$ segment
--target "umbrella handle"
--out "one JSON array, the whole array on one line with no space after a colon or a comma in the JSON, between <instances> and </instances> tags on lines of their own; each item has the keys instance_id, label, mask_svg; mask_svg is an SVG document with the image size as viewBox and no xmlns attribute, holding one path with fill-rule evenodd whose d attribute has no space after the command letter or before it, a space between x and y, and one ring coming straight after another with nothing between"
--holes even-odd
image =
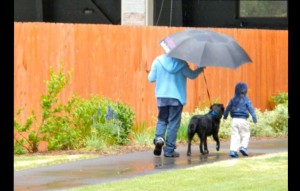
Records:
<instances>
[{"instance_id":1,"label":"umbrella handle","mask_svg":"<svg viewBox=\"0 0 300 191\"><path fill-rule=\"evenodd\" d=\"M204 72L204 70L202 71L205 82L208 96L210 104L211 107L212 104L211 103L210 96L207 84L206 78Z\"/></svg>"}]
</instances>

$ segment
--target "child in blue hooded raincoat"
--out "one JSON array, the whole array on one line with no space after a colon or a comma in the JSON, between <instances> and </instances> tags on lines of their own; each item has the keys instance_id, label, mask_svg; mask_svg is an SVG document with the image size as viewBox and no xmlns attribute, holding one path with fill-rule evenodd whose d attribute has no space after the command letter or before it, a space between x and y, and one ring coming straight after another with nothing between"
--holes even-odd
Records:
<instances>
[{"instance_id":1,"label":"child in blue hooded raincoat","mask_svg":"<svg viewBox=\"0 0 300 191\"><path fill-rule=\"evenodd\" d=\"M224 112L224 120L226 120L230 112L232 118L231 127L232 128L231 132L230 151L229 155L234 158L238 158L239 157L237 153L238 149L244 156L248 156L247 148L249 143L250 136L249 121L247 120L250 114L254 123L257 123L256 115L250 99L246 96L248 88L246 83L242 82L238 82L235 87L235 96L231 99Z\"/></svg>"},{"instance_id":2,"label":"child in blue hooded raincoat","mask_svg":"<svg viewBox=\"0 0 300 191\"><path fill-rule=\"evenodd\" d=\"M156 129L155 136L153 142L155 146L154 155L160 156L163 148L165 158L166 157L179 157L179 153L175 151L176 145L177 132L180 125L183 106L186 104L186 84L187 78L191 79L195 79L203 70L203 68L198 68L194 70L190 69L186 61L171 57L169 57L164 54L159 56L154 60L152 64L151 69L148 75L148 81L156 83L155 90L155 95L157 99L158 113L158 120L156 124Z\"/></svg>"}]
</instances>

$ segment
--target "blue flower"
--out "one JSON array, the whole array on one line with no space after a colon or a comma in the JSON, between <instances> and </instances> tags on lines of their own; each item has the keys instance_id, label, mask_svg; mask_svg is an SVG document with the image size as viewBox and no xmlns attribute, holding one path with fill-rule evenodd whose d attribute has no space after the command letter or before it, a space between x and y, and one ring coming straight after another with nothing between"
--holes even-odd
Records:
<instances>
[{"instance_id":1,"label":"blue flower","mask_svg":"<svg viewBox=\"0 0 300 191\"><path fill-rule=\"evenodd\" d=\"M101 112L100 108L98 108L97 113L98 116L100 116Z\"/></svg>"},{"instance_id":2,"label":"blue flower","mask_svg":"<svg viewBox=\"0 0 300 191\"><path fill-rule=\"evenodd\" d=\"M108 110L105 117L106 117L107 120L109 120L113 119L113 113L114 113L110 106L108 106Z\"/></svg>"}]
</instances>

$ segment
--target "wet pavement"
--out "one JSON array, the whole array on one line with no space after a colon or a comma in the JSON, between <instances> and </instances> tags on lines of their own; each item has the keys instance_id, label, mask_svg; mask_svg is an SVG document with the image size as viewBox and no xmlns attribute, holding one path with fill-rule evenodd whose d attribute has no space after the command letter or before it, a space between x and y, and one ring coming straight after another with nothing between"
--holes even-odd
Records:
<instances>
[{"instance_id":1,"label":"wet pavement","mask_svg":"<svg viewBox=\"0 0 300 191\"><path fill-rule=\"evenodd\" d=\"M228 156L229 148L229 142L221 142L220 152L215 150L215 143L208 144L209 154L204 156L199 154L199 146L195 145L192 146L192 154L190 157L186 156L187 146L177 148L176 151L180 153L180 158L166 158L162 156L153 156L153 150L140 152L130 153L120 155L108 156L90 159L43 167L14 172L14 190L17 191L65 190L86 185L98 184L125 179L162 172L168 170L184 168L205 164L218 161L232 159ZM288 151L288 138L282 139L260 140L252 140L250 141L248 150L250 154L249 157L269 153L283 152Z\"/></svg>"}]
</instances>

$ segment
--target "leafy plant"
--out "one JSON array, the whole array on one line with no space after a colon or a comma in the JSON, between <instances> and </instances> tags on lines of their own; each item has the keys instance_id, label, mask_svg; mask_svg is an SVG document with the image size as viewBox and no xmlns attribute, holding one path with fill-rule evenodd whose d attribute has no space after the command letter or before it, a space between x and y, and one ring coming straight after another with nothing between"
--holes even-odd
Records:
<instances>
[{"instance_id":1,"label":"leafy plant","mask_svg":"<svg viewBox=\"0 0 300 191\"><path fill-rule=\"evenodd\" d=\"M82 137L82 141L85 142L83 139L90 139L92 129L95 128L99 130L100 127L104 125L108 126L112 126L112 128L116 130L117 139L118 144L124 144L128 143L129 139L129 135L133 126L135 113L131 109L130 107L120 102L114 102L109 99L105 98L100 98L97 96L91 96L88 100L80 99L82 98L75 97L72 99L76 99L76 107L73 112L75 126L80 127L80 134Z\"/></svg>"},{"instance_id":2,"label":"leafy plant","mask_svg":"<svg viewBox=\"0 0 300 191\"><path fill-rule=\"evenodd\" d=\"M266 126L270 126L272 128L273 132L279 135L287 135L288 133L288 110L286 105L284 104L286 103L284 103L276 105L275 109L270 112L267 112L265 115L264 119L267 119L266 124Z\"/></svg>"},{"instance_id":3,"label":"leafy plant","mask_svg":"<svg viewBox=\"0 0 300 191\"><path fill-rule=\"evenodd\" d=\"M191 113L186 112L182 112L182 114L180 126L177 133L177 138L178 142L186 142L187 138L187 130L190 119L191 118L193 114ZM198 140L198 138L199 137L195 136L195 140Z\"/></svg>"},{"instance_id":4,"label":"leafy plant","mask_svg":"<svg viewBox=\"0 0 300 191\"><path fill-rule=\"evenodd\" d=\"M153 140L155 132L155 127L147 127L147 123L146 122L142 122L140 126L135 125L133 129L132 130L131 134L132 140L135 144L142 146L148 146L153 145Z\"/></svg>"},{"instance_id":5,"label":"leafy plant","mask_svg":"<svg viewBox=\"0 0 300 191\"><path fill-rule=\"evenodd\" d=\"M48 150L55 150L60 149L64 150L69 149L73 149L77 147L77 135L79 132L79 130L75 128L72 115L70 113L74 107L74 102L68 102L68 104L64 105L59 101L58 96L62 89L66 87L69 83L71 76L71 71L65 76L62 66L57 74L56 74L52 68L50 68L50 80L45 82L47 89L47 93L42 95L42 101L41 105L42 109L42 123L39 128L42 134L43 134L42 139L48 141Z\"/></svg>"},{"instance_id":6,"label":"leafy plant","mask_svg":"<svg viewBox=\"0 0 300 191\"><path fill-rule=\"evenodd\" d=\"M258 120L257 124L250 123L251 136L262 137L269 137L284 136L288 135L288 111L287 102L286 101L277 105L274 109L270 111L266 110L262 112L258 109L254 109ZM200 109L198 106L193 113L182 112L182 116L181 123L180 127L178 131L177 138L178 142L187 142L186 133L188 123L191 117L196 114L204 114L208 112L209 108ZM231 123L232 119L229 114L227 120L221 119L219 134L219 139L225 139L230 138L231 132ZM193 141L198 141L198 137L195 136ZM208 140L212 140L212 136L208 136ZM249 121L252 121L251 115Z\"/></svg>"},{"instance_id":7,"label":"leafy plant","mask_svg":"<svg viewBox=\"0 0 300 191\"><path fill-rule=\"evenodd\" d=\"M91 147L92 145L107 144L125 144L129 142L129 135L133 126L135 114L128 105L118 102L114 102L106 98L100 98L96 96L92 96L87 100L81 98L74 94L66 104L62 104L59 99L59 95L63 89L68 85L71 77L71 72L65 74L62 66L57 74L50 67L50 79L45 82L47 92L42 95L42 100L41 105L42 109L41 120L38 122L34 113L22 125L15 117L15 152L20 153L24 153L25 149L29 152L37 152L40 140L45 140L48 144L48 150L63 150L78 149L86 146ZM97 143L95 140L100 138L100 142ZM21 115L19 111L16 116Z\"/></svg>"},{"instance_id":8,"label":"leafy plant","mask_svg":"<svg viewBox=\"0 0 300 191\"><path fill-rule=\"evenodd\" d=\"M269 102L270 108L273 109L278 105L280 104L284 104L287 105L288 103L288 93L286 92L280 92L270 97Z\"/></svg>"},{"instance_id":9,"label":"leafy plant","mask_svg":"<svg viewBox=\"0 0 300 191\"><path fill-rule=\"evenodd\" d=\"M33 110L31 114L28 118L27 118L24 124L23 124L16 119L14 119L14 153L18 154L22 154L26 152L37 152L38 150L39 142L40 144L39 132L34 129L33 125L36 120L36 116ZM23 111L23 109L19 109L16 113L18 119Z\"/></svg>"},{"instance_id":10,"label":"leafy plant","mask_svg":"<svg viewBox=\"0 0 300 191\"><path fill-rule=\"evenodd\" d=\"M120 144L125 144L129 142L129 138L128 136L131 132L131 128L132 128L134 124L134 120L135 114L128 105L123 104L119 102L116 103L112 105L112 107L117 114L118 115L118 119L120 123L121 130L120 135Z\"/></svg>"},{"instance_id":11,"label":"leafy plant","mask_svg":"<svg viewBox=\"0 0 300 191\"><path fill-rule=\"evenodd\" d=\"M38 147L40 140L46 140L48 143L48 150L63 149L67 149L74 148L76 133L73 128L71 115L69 115L74 105L71 101L66 106L59 102L58 96L61 91L69 82L71 74L65 75L63 72L63 67L61 67L59 73L55 75L53 68L50 68L50 80L45 82L47 89L47 93L42 95L42 99L41 106L42 107L41 120L37 122L37 118L33 110L32 115L27 119L24 125L21 124L18 119L15 118L14 122L15 130L15 134L18 134L19 136L15 138L16 146L18 146L18 152L21 152L20 146L27 150L27 152L38 152ZM24 133L27 134L28 138L24 137ZM17 118L19 114L20 116L20 112L17 112Z\"/></svg>"},{"instance_id":12,"label":"leafy plant","mask_svg":"<svg viewBox=\"0 0 300 191\"><path fill-rule=\"evenodd\" d=\"M130 109L125 111L121 110L124 106L122 107L120 103L114 104L112 101L111 105L108 105L107 108L105 115L102 114L100 107L98 108L97 113L97 114L93 116L93 123L91 127L96 129L96 136L100 139L102 139L105 143L109 145L124 144L128 142L129 140L128 136L131 131L130 130L133 124L133 120L131 124L127 122L131 120L126 120L128 119L123 117L130 113L132 113ZM120 109L118 114L112 107ZM133 114L132 116L126 116L132 119ZM122 117L124 118L120 118L120 116L124 116Z\"/></svg>"}]
</instances>

